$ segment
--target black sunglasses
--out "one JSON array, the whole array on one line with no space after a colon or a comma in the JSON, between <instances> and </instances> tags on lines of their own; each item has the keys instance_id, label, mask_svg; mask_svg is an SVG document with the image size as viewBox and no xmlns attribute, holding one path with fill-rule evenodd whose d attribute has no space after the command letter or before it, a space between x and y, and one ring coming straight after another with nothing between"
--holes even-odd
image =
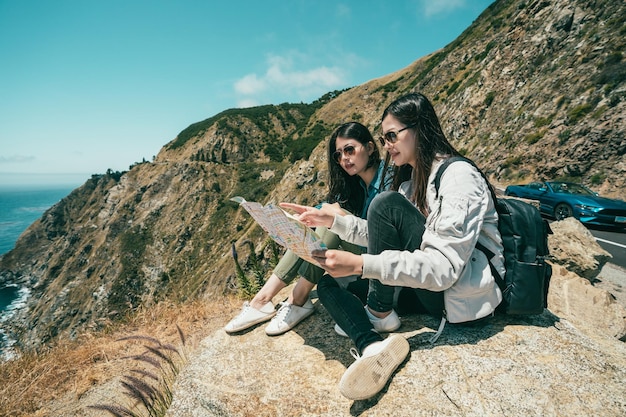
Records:
<instances>
[{"instance_id":1,"label":"black sunglasses","mask_svg":"<svg viewBox=\"0 0 626 417\"><path fill-rule=\"evenodd\" d=\"M342 150L338 150L332 154L335 161L339 163L341 161L342 155L352 156L354 155L356 150L355 146L351 145L346 145Z\"/></svg>"},{"instance_id":2,"label":"black sunglasses","mask_svg":"<svg viewBox=\"0 0 626 417\"><path fill-rule=\"evenodd\" d=\"M397 142L398 138L398 134L403 131L416 126L418 124L416 123L415 123L398 130L397 132L391 131L388 132L379 137L379 141L384 148L386 142L388 142L392 144Z\"/></svg>"}]
</instances>

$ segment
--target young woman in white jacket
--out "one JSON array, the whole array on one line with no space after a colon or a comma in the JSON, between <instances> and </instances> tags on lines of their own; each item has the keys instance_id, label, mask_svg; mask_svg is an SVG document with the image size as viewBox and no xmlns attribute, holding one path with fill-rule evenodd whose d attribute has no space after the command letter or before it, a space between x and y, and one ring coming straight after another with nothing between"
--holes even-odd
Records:
<instances>
[{"instance_id":1,"label":"young woman in white jacket","mask_svg":"<svg viewBox=\"0 0 626 417\"><path fill-rule=\"evenodd\" d=\"M453 162L446 170L441 179L438 196L433 183L436 171L444 159L460 155L447 140L431 103L422 94L412 93L393 101L383 112L381 142L397 169L393 190L382 193L373 200L366 220L348 215L342 216L331 210L288 204L282 206L295 210L302 221L312 226L325 226L347 241L366 246L369 252L360 255L338 250L328 250L313 254L328 273L318 284L318 294L322 303L341 329L352 339L356 346L355 361L345 372L340 382L340 389L343 395L353 400L371 398L383 388L391 375L409 354L409 343L400 335L392 335L384 339L379 332L395 330L399 325L399 319L393 310L394 286L414 288L415 310L437 316L453 323L474 321L492 314L503 297L494 279L487 258L476 246L478 241L496 255L491 259L496 269L504 276L503 247L498 228L497 213L487 184L478 170L466 161ZM333 282L333 277L360 275L371 280L365 309L358 298Z\"/></svg>"}]
</instances>

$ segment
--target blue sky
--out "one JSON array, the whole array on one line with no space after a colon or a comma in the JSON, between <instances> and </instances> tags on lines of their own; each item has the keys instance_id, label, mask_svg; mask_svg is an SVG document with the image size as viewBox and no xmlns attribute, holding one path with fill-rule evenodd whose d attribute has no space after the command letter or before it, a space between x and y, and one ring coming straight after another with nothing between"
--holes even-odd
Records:
<instances>
[{"instance_id":1,"label":"blue sky","mask_svg":"<svg viewBox=\"0 0 626 417\"><path fill-rule=\"evenodd\" d=\"M149 160L184 128L229 108L288 102L311 102L327 92L351 87L402 69L419 58L450 43L478 17L494 0L315 1L311 0L278 1L144 0L0 0L0 184L43 181L52 182L75 181L78 186L92 174L103 173L109 168L120 171L145 158Z\"/></svg>"}]
</instances>

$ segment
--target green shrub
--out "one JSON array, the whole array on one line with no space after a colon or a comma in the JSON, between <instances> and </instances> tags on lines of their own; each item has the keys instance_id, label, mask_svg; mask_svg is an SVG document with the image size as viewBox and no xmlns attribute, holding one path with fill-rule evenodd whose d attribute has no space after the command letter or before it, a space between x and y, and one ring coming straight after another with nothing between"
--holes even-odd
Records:
<instances>
[{"instance_id":1,"label":"green shrub","mask_svg":"<svg viewBox=\"0 0 626 417\"><path fill-rule=\"evenodd\" d=\"M232 242L231 253L235 264L238 295L243 298L248 299L254 296L262 288L265 283L265 277L269 270L277 264L280 253L276 245L270 247L270 260L266 263L263 262L263 258L259 258L255 251L254 244L249 239L241 243L249 246L249 255L244 267L241 266L235 244ZM248 276L249 271L252 276ZM268 238L269 241L273 242L272 240Z\"/></svg>"},{"instance_id":2,"label":"green shrub","mask_svg":"<svg viewBox=\"0 0 626 417\"><path fill-rule=\"evenodd\" d=\"M571 135L571 131L568 129L561 131L558 135L559 140L559 144L562 145L568 141Z\"/></svg>"},{"instance_id":3,"label":"green shrub","mask_svg":"<svg viewBox=\"0 0 626 417\"><path fill-rule=\"evenodd\" d=\"M521 163L522 164L524 157L520 155L516 156L512 156L507 158L502 165L502 168L518 167Z\"/></svg>"},{"instance_id":4,"label":"green shrub","mask_svg":"<svg viewBox=\"0 0 626 417\"><path fill-rule=\"evenodd\" d=\"M537 132L530 134L526 135L524 139L527 143L531 145L538 142L544 135L544 132Z\"/></svg>"},{"instance_id":5,"label":"green shrub","mask_svg":"<svg viewBox=\"0 0 626 417\"><path fill-rule=\"evenodd\" d=\"M486 58L489 53L491 49L497 45L497 41L490 41L482 52L478 54L474 57L475 61L481 61L485 58Z\"/></svg>"},{"instance_id":6,"label":"green shrub","mask_svg":"<svg viewBox=\"0 0 626 417\"><path fill-rule=\"evenodd\" d=\"M494 91L491 91L486 95L484 103L488 108L491 105L494 99L496 94Z\"/></svg>"},{"instance_id":7,"label":"green shrub","mask_svg":"<svg viewBox=\"0 0 626 417\"><path fill-rule=\"evenodd\" d=\"M591 117L596 120L600 119L602 115L607 110L607 106L600 106L592 113Z\"/></svg>"},{"instance_id":8,"label":"green shrub","mask_svg":"<svg viewBox=\"0 0 626 417\"><path fill-rule=\"evenodd\" d=\"M606 174L602 173L596 173L590 177L590 181L591 185L599 185L603 183L606 178Z\"/></svg>"},{"instance_id":9,"label":"green shrub","mask_svg":"<svg viewBox=\"0 0 626 417\"><path fill-rule=\"evenodd\" d=\"M614 107L623 99L626 97L626 94L622 92L621 94L612 94L609 100L609 107L613 108Z\"/></svg>"},{"instance_id":10,"label":"green shrub","mask_svg":"<svg viewBox=\"0 0 626 417\"><path fill-rule=\"evenodd\" d=\"M459 82L461 81L455 81L447 90L447 92L446 92L448 96L452 95L457 89L461 83Z\"/></svg>"},{"instance_id":11,"label":"green shrub","mask_svg":"<svg viewBox=\"0 0 626 417\"><path fill-rule=\"evenodd\" d=\"M285 137L283 141L285 148L285 154L289 156L289 161L293 163L298 160L308 158L315 147L322 141L331 134L332 129L324 125L323 121L318 121L309 131L305 133L303 128L299 139L295 140L291 137Z\"/></svg>"},{"instance_id":12,"label":"green shrub","mask_svg":"<svg viewBox=\"0 0 626 417\"><path fill-rule=\"evenodd\" d=\"M511 143L512 143L513 135L511 132L505 132L502 137L501 142L503 145L507 145Z\"/></svg>"},{"instance_id":13,"label":"green shrub","mask_svg":"<svg viewBox=\"0 0 626 417\"><path fill-rule=\"evenodd\" d=\"M567 119L566 124L570 125L576 123L587 115L592 109L592 105L587 103L575 107L569 110L567 114Z\"/></svg>"},{"instance_id":14,"label":"green shrub","mask_svg":"<svg viewBox=\"0 0 626 417\"><path fill-rule=\"evenodd\" d=\"M551 123L552 119L553 116L551 115L552 116L535 118L534 122L534 126L538 128L548 125Z\"/></svg>"}]
</instances>

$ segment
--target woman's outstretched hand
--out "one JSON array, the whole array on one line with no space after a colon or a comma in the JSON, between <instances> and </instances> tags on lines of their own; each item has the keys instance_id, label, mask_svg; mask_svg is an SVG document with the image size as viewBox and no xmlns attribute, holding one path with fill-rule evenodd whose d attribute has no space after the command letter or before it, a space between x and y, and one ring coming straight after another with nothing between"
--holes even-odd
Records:
<instances>
[{"instance_id":1,"label":"woman's outstretched hand","mask_svg":"<svg viewBox=\"0 0 626 417\"><path fill-rule=\"evenodd\" d=\"M354 275L362 275L363 267L363 260L361 256L342 250L317 250L312 253L313 258L332 276L336 278Z\"/></svg>"},{"instance_id":2,"label":"woman's outstretched hand","mask_svg":"<svg viewBox=\"0 0 626 417\"><path fill-rule=\"evenodd\" d=\"M345 214L338 204L323 204L320 209L313 207L300 205L292 203L280 203L279 205L283 208L289 209L297 213L296 218L309 227L314 227L323 226L329 228L332 226L335 216Z\"/></svg>"}]
</instances>

